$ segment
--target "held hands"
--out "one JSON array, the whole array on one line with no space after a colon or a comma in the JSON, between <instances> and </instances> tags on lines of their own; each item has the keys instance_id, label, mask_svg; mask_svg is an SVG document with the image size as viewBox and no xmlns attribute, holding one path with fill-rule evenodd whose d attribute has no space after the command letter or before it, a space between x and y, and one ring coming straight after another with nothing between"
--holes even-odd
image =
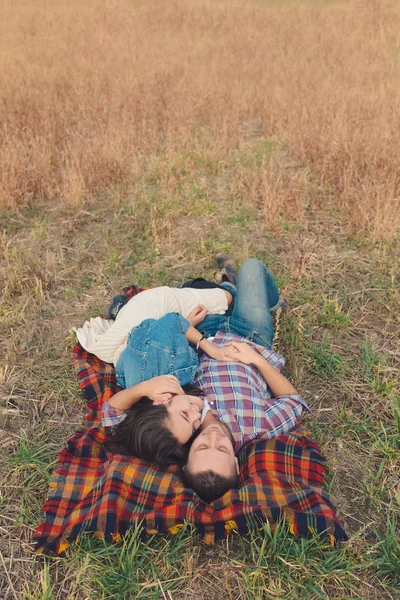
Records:
<instances>
[{"instance_id":1,"label":"held hands","mask_svg":"<svg viewBox=\"0 0 400 600\"><path fill-rule=\"evenodd\" d=\"M143 396L147 396L156 404L164 402L172 398L173 395L180 394L184 394L184 391L180 385L178 379L172 375L162 375L143 382L140 384Z\"/></svg>"},{"instance_id":2,"label":"held hands","mask_svg":"<svg viewBox=\"0 0 400 600\"><path fill-rule=\"evenodd\" d=\"M202 322L207 314L207 309L205 305L199 305L193 309L189 314L187 318L191 326L195 327Z\"/></svg>"},{"instance_id":3,"label":"held hands","mask_svg":"<svg viewBox=\"0 0 400 600\"><path fill-rule=\"evenodd\" d=\"M217 350L223 350L223 354L224 358L217 358L217 360L223 360L227 361L240 362L244 364L248 364L255 365L259 362L260 356L252 347L245 343L229 342Z\"/></svg>"},{"instance_id":4,"label":"held hands","mask_svg":"<svg viewBox=\"0 0 400 600\"><path fill-rule=\"evenodd\" d=\"M224 346L220 347L215 346L215 349L212 350L212 354L210 351L209 353L210 355L214 360L228 362L237 362L236 358L233 358L233 353L231 348L228 348L228 344Z\"/></svg>"}]
</instances>

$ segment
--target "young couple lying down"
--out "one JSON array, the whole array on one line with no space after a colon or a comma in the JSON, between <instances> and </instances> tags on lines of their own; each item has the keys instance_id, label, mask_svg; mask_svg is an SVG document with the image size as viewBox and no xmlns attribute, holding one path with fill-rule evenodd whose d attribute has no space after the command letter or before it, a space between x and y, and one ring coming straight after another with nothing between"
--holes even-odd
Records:
<instances>
[{"instance_id":1,"label":"young couple lying down","mask_svg":"<svg viewBox=\"0 0 400 600\"><path fill-rule=\"evenodd\" d=\"M281 373L285 359L271 350L274 334L271 313L280 306L279 293L272 274L259 260L253 258L244 262L239 270L236 288L227 282L214 289L177 289L162 287L145 291L132 298L119 312L115 322L93 319L75 332L82 346L105 361L114 363L119 384L123 389L103 405L102 425L112 428L112 436L105 445L109 451L138 457L156 463L163 468L175 463L180 466L184 483L209 502L223 495L227 490L236 486L238 470L237 453L244 444L258 437L270 439L293 429L298 425L302 411L307 405L290 382Z\"/></svg>"}]
</instances>

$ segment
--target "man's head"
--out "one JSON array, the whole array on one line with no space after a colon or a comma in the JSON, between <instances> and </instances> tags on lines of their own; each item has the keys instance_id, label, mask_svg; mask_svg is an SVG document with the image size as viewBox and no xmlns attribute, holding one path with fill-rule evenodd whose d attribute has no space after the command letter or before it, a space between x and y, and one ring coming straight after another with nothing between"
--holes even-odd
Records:
<instances>
[{"instance_id":1,"label":"man's head","mask_svg":"<svg viewBox=\"0 0 400 600\"><path fill-rule=\"evenodd\" d=\"M220 497L231 488L236 487L239 470L238 462L234 452L234 445L232 437L229 431L223 424L213 421L200 432L193 442L190 449L187 463L183 470L183 480L186 486L194 490L202 498L208 502Z\"/></svg>"},{"instance_id":2,"label":"man's head","mask_svg":"<svg viewBox=\"0 0 400 600\"><path fill-rule=\"evenodd\" d=\"M181 466L186 462L188 450L185 445L200 426L202 399L193 395L179 394L167 400L153 403L149 398L144 397L129 410L125 419L120 423L111 439L105 443L106 449L113 452L144 459L156 463L165 470L169 465L174 464Z\"/></svg>"}]
</instances>

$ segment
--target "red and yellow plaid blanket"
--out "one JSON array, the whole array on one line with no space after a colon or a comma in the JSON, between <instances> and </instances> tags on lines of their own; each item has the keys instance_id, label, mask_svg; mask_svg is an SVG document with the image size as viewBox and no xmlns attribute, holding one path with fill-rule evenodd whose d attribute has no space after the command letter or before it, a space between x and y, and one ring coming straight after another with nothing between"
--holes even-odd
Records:
<instances>
[{"instance_id":1,"label":"red and yellow plaid blanket","mask_svg":"<svg viewBox=\"0 0 400 600\"><path fill-rule=\"evenodd\" d=\"M228 492L221 498L210 504L205 503L191 489L185 489L174 466L165 472L141 460L107 453L102 445L107 436L101 424L101 406L118 390L113 366L103 362L76 344L72 352L77 376L88 406L89 413L82 426L68 442L61 452L49 486L48 498L43 507L45 519L35 532L36 552L62 553L70 543L86 531L109 541L117 541L139 524L143 527L143 535L164 532L175 533L186 523L192 523L206 542L211 543L233 530L243 534L259 530L263 522L268 520L272 527L282 518L287 522L292 533L303 535L326 532L333 541L348 538L335 514L333 498L323 489L324 475L324 460L318 446L307 437L303 431L298 431L269 440L259 440L245 446L239 454L240 469L239 488ZM129 298L142 290L133 286L126 291Z\"/></svg>"}]
</instances>

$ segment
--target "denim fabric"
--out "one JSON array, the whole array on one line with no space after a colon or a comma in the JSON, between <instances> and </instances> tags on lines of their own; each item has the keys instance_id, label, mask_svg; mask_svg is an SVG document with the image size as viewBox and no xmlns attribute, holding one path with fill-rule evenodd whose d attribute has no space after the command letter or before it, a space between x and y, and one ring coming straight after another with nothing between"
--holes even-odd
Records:
<instances>
[{"instance_id":1,"label":"denim fabric","mask_svg":"<svg viewBox=\"0 0 400 600\"><path fill-rule=\"evenodd\" d=\"M215 335L218 330L227 333L233 333L247 338L270 349L271 349L274 335L274 331L270 311L278 307L280 299L279 292L272 274L260 260L252 258L245 261L241 266L238 273L236 292L234 296L233 308L224 315L207 315L203 321L197 326L198 330L204 333L207 337ZM221 284L225 287L230 284ZM227 287L228 291L233 291Z\"/></svg>"},{"instance_id":2,"label":"denim fabric","mask_svg":"<svg viewBox=\"0 0 400 600\"><path fill-rule=\"evenodd\" d=\"M187 341L185 335L190 323L178 313L170 313L159 319L147 319L138 326L133 328L128 337L127 346L122 353L116 365L118 384L125 389L156 376L167 374L175 375L182 386L192 382L199 363L198 357Z\"/></svg>"},{"instance_id":3,"label":"denim fabric","mask_svg":"<svg viewBox=\"0 0 400 600\"><path fill-rule=\"evenodd\" d=\"M199 363L197 355L190 346L185 336L190 323L178 313L171 313L157 320L147 319L140 326L133 328L128 338L128 342L116 365L118 384L125 388L159 375L174 374L182 386L192 382ZM262 262L253 258L244 262L239 270L236 289L229 283L222 284L234 297L234 301L225 315L208 315L196 328L208 337L216 334L218 330L224 333L232 333L244 337L271 350L274 334L270 310L279 306L279 294L273 275Z\"/></svg>"}]
</instances>

